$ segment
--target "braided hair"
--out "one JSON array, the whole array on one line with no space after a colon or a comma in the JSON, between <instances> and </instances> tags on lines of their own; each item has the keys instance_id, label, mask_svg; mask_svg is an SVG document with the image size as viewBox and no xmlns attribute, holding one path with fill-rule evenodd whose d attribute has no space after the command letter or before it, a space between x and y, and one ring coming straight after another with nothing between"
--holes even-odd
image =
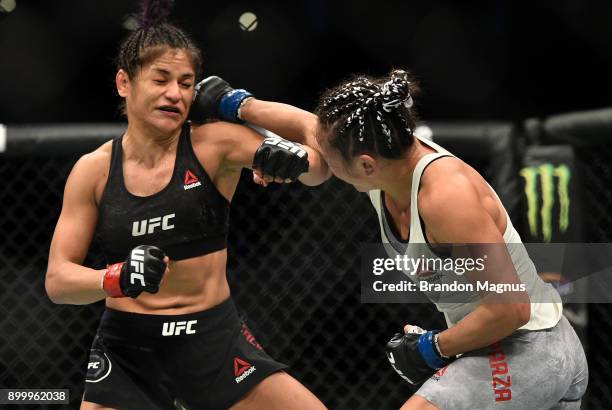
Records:
<instances>
[{"instance_id":1,"label":"braided hair","mask_svg":"<svg viewBox=\"0 0 612 410\"><path fill-rule=\"evenodd\" d=\"M130 79L135 78L138 70L165 53L169 49L178 49L183 50L190 56L197 79L200 75L202 63L201 51L184 31L167 22L174 0L143 0L141 13L135 17L139 25L121 44L116 61L117 68L125 71Z\"/></svg>"},{"instance_id":2,"label":"braided hair","mask_svg":"<svg viewBox=\"0 0 612 410\"><path fill-rule=\"evenodd\" d=\"M407 71L395 69L387 77L377 78L358 76L327 91L323 94L315 111L319 118L320 130L317 134L317 139L326 138L330 146L339 150L345 160L349 163L354 156L367 153L391 159L399 159L414 142L413 133L416 126L416 114L412 108L413 104L412 96L418 92L418 87Z\"/></svg>"}]
</instances>

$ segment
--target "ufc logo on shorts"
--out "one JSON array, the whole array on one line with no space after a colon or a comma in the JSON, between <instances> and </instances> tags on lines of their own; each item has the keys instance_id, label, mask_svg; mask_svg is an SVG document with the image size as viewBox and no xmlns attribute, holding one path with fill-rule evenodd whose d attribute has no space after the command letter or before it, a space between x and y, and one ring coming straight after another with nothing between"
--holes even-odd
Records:
<instances>
[{"instance_id":1,"label":"ufc logo on shorts","mask_svg":"<svg viewBox=\"0 0 612 410\"><path fill-rule=\"evenodd\" d=\"M131 258L130 265L133 269L130 273L130 283L134 285L136 280L139 280L142 286L144 287L146 286L143 274L144 270L144 250L140 249L134 249L131 253L130 260Z\"/></svg>"},{"instance_id":2,"label":"ufc logo on shorts","mask_svg":"<svg viewBox=\"0 0 612 410\"><path fill-rule=\"evenodd\" d=\"M170 220L175 217L175 213L171 213L162 217L155 217L150 219L133 222L132 231L132 236L141 236L147 234L152 234L156 228L161 227L162 230L169 230L174 228L174 225L170 225Z\"/></svg>"},{"instance_id":3,"label":"ufc logo on shorts","mask_svg":"<svg viewBox=\"0 0 612 410\"><path fill-rule=\"evenodd\" d=\"M288 141L282 138L276 137L269 137L264 140L263 144L266 144L279 147L287 150L301 158L306 155L306 151L296 144L290 141Z\"/></svg>"},{"instance_id":4,"label":"ufc logo on shorts","mask_svg":"<svg viewBox=\"0 0 612 410\"><path fill-rule=\"evenodd\" d=\"M192 320L190 321L166 322L163 323L162 336L179 336L184 329L185 334L195 334L196 330L191 327L196 324L198 320Z\"/></svg>"}]
</instances>

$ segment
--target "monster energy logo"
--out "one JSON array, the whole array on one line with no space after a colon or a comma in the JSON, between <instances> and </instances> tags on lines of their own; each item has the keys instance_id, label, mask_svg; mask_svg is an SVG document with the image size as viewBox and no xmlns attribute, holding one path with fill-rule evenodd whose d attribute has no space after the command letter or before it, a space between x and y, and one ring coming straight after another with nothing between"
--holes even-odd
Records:
<instances>
[{"instance_id":1,"label":"monster energy logo","mask_svg":"<svg viewBox=\"0 0 612 410\"><path fill-rule=\"evenodd\" d=\"M550 242L552 237L552 212L555 202L555 186L554 181L557 177L557 195L559 202L559 219L558 223L560 232L565 232L569 225L570 195L569 190L571 175L571 170L567 165L563 164L556 167L549 163L545 163L537 166L526 167L520 170L520 174L525 180L525 193L527 198L528 208L528 220L530 232L533 237L538 236L538 205L539 201L538 178L539 175L539 187L541 191L541 207L539 211L540 216L542 237L544 242Z\"/></svg>"}]
</instances>

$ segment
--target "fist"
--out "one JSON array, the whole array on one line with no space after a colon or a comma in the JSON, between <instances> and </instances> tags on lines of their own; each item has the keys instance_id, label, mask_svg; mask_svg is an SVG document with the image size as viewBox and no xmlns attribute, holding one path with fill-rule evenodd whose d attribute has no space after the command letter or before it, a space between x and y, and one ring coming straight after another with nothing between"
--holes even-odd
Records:
<instances>
[{"instance_id":1,"label":"fist","mask_svg":"<svg viewBox=\"0 0 612 410\"><path fill-rule=\"evenodd\" d=\"M269 137L264 140L256 152L254 158L253 165L253 169L258 171L259 174L281 182L288 180L292 181L298 178L301 173L307 172L309 168L308 154L300 145L279 137Z\"/></svg>"},{"instance_id":2,"label":"fist","mask_svg":"<svg viewBox=\"0 0 612 410\"><path fill-rule=\"evenodd\" d=\"M224 80L216 76L210 76L198 83L195 88L194 100L190 111L189 118L193 123L202 123L210 119L220 119L232 122L242 122L239 117L238 112L241 105L245 99L254 96L246 90L240 89L234 89Z\"/></svg>"},{"instance_id":3,"label":"fist","mask_svg":"<svg viewBox=\"0 0 612 410\"><path fill-rule=\"evenodd\" d=\"M154 294L158 292L161 281L167 269L168 259L162 250L154 246L146 245L140 245L132 250L125 262L120 263L109 266L104 276L103 287L109 296L114 297L123 297L128 296L136 299L143 291Z\"/></svg>"},{"instance_id":4,"label":"fist","mask_svg":"<svg viewBox=\"0 0 612 410\"><path fill-rule=\"evenodd\" d=\"M420 384L428 378L437 370L451 363L456 358L442 356L439 351L436 345L436 338L439 330L426 331L419 327L407 325L404 329L406 334L396 333L386 345L386 352L388 360L395 371L403 378L410 383L414 385Z\"/></svg>"}]
</instances>

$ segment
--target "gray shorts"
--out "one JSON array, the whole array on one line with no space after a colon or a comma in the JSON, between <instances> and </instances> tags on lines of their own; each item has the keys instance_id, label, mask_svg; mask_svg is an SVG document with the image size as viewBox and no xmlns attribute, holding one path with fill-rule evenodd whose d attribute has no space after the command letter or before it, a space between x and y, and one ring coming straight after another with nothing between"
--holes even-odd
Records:
<instances>
[{"instance_id":1,"label":"gray shorts","mask_svg":"<svg viewBox=\"0 0 612 410\"><path fill-rule=\"evenodd\" d=\"M467 353L453 363L434 374L415 394L423 397L441 409L548 409L580 409L581 399L586 390L588 381L588 366L583 348L574 330L565 317L562 317L558 324L550 329L535 331L517 331L502 341L488 347Z\"/></svg>"}]
</instances>

